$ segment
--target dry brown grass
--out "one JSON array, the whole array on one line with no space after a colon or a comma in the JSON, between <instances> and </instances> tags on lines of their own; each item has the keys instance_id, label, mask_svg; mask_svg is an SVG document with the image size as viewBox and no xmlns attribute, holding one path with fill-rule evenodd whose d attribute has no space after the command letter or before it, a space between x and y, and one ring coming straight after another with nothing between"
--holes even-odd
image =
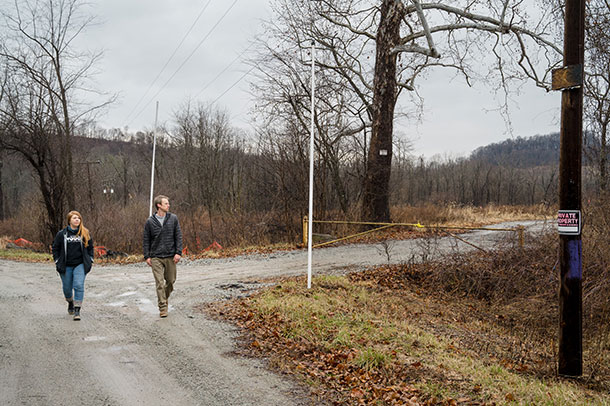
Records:
<instances>
[{"instance_id":1,"label":"dry brown grass","mask_svg":"<svg viewBox=\"0 0 610 406\"><path fill-rule=\"evenodd\" d=\"M585 224L583 230L583 301L584 335L586 340L590 343L589 349L594 355L592 363L592 376L610 375L610 273L610 194L606 194L588 202L584 214Z\"/></svg>"},{"instance_id":2,"label":"dry brown grass","mask_svg":"<svg viewBox=\"0 0 610 406\"><path fill-rule=\"evenodd\" d=\"M425 226L443 227L480 227L509 221L530 220L548 220L556 217L556 211L544 205L524 206L496 206L492 205L484 207L450 205L446 206L440 206L433 204L426 205L393 207L391 211L392 223L405 223L424 226L395 226L354 238L339 242L339 244L377 242L392 239L405 239L439 235L439 231ZM336 238L352 236L363 231L363 226L356 224L314 224L314 233L319 233ZM334 219L332 215L322 220L358 221L356 215L352 218L337 215ZM442 236L447 234L441 231Z\"/></svg>"},{"instance_id":3,"label":"dry brown grass","mask_svg":"<svg viewBox=\"0 0 610 406\"><path fill-rule=\"evenodd\" d=\"M538 405L607 405L610 394L610 281L609 269L610 210L607 198L590 203L584 213L589 222L583 236L584 375L581 379L563 380L556 373L558 322L557 233L526 237L530 244L520 250L510 243L485 253L477 252L452 256L442 261L381 267L340 277L315 277L311 291L306 289L304 279L283 280L275 287L238 302L224 303L214 307L215 314L235 321L244 328L245 352L268 358L275 367L303 378L319 398L336 404L489 405L533 404Z\"/></svg>"},{"instance_id":4,"label":"dry brown grass","mask_svg":"<svg viewBox=\"0 0 610 406\"><path fill-rule=\"evenodd\" d=\"M0 236L0 249L6 249L6 245L13 240L6 236Z\"/></svg>"},{"instance_id":5,"label":"dry brown grass","mask_svg":"<svg viewBox=\"0 0 610 406\"><path fill-rule=\"evenodd\" d=\"M428 204L420 206L404 206L391 208L391 216L394 222L406 222L433 225L478 226L503 222L508 221L529 220L544 219L550 218L556 214L552 209L544 205L526 206L503 206L489 205L484 207L470 206L461 206L453 204L445 206L440 206L432 204Z\"/></svg>"},{"instance_id":6,"label":"dry brown grass","mask_svg":"<svg viewBox=\"0 0 610 406\"><path fill-rule=\"evenodd\" d=\"M550 295L529 287L520 291L506 282L515 276L512 266L501 272L505 277L487 277L486 292L473 286L471 274L462 278L456 276L420 283L431 272L425 264L418 267L381 267L343 277L317 277L308 291L303 277L280 280L275 287L238 302L222 303L212 308L212 313L237 322L244 330L243 354L266 357L275 368L297 375L310 384L315 396L332 404L367 405L509 405L513 404L536 405L603 405L610 388L607 366L594 375L592 365L597 361L595 352L585 352L586 376L582 380L565 381L555 376L556 312ZM488 259L480 269L484 272L492 264L503 264L502 259ZM509 295L497 303L489 298L508 290ZM445 267L454 267L452 261L445 261ZM451 287L443 293L438 290L444 286ZM547 291L548 284L541 287L540 291ZM513 261L512 255L503 260Z\"/></svg>"},{"instance_id":7,"label":"dry brown grass","mask_svg":"<svg viewBox=\"0 0 610 406\"><path fill-rule=\"evenodd\" d=\"M302 241L302 219L294 215L288 219L275 212L245 213L215 213L211 218L208 212L202 209L195 209L188 212L178 212L184 237L184 244L190 254L205 255L204 250L215 241L227 249L248 249L254 245L264 249L268 246L298 244ZM552 214L543 206L499 206L477 207L450 205L440 206L430 204L416 207L394 207L391 211L393 221L434 225L480 226L510 220L538 219L547 217ZM103 245L112 250L133 254L141 253L142 230L148 214L147 204L140 202L131 202L126 208L116 202L107 202L107 211L90 213L83 212L85 226L91 230L95 245ZM0 235L7 235L14 239L20 237L43 244L49 244L53 237L41 226L43 209L40 205L34 204L14 218L0 221ZM359 226L332 226L315 224L314 233L326 233L338 236L350 235L360 231ZM357 221L360 213L355 209L347 216L336 213L328 213L324 219ZM379 238L409 238L408 229L391 229L390 234L381 234Z\"/></svg>"}]
</instances>

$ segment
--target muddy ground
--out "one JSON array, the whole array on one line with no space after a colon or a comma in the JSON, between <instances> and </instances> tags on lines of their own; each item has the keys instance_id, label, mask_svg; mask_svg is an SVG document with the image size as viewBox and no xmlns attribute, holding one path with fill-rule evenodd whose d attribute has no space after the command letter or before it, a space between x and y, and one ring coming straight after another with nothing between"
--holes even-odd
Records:
<instances>
[{"instance_id":1,"label":"muddy ground","mask_svg":"<svg viewBox=\"0 0 610 406\"><path fill-rule=\"evenodd\" d=\"M182 261L178 267L178 278L170 302L169 318L160 319L157 311L154 283L150 269L144 264L113 266L95 266L87 278L81 322L74 321L67 313L61 290L61 283L53 265L0 261L0 405L175 405L311 405L307 389L290 378L268 371L262 361L233 356L238 333L233 326L215 321L195 309L203 303L243 295L266 284L265 279L278 276L307 274L307 251L299 250L287 252L212 260ZM313 274L342 272L378 264L414 261L441 255L452 250L471 250L472 246L452 237L442 237L424 243L420 240L391 241L384 244L363 244L315 249L313 257ZM503 232L477 231L459 236L480 247L487 247L503 236ZM526 237L533 239L543 223L521 222L534 232ZM504 223L494 227L512 227L518 223Z\"/></svg>"}]
</instances>

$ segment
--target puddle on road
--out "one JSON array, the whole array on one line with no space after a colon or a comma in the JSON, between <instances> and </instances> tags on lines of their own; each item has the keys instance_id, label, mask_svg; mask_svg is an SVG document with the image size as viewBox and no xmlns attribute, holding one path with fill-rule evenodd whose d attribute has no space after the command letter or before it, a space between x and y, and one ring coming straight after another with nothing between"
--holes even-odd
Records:
<instances>
[{"instance_id":1,"label":"puddle on road","mask_svg":"<svg viewBox=\"0 0 610 406\"><path fill-rule=\"evenodd\" d=\"M102 336L90 336L88 337L84 337L83 340L86 341L90 342L101 341L106 340L106 337Z\"/></svg>"},{"instance_id":2,"label":"puddle on road","mask_svg":"<svg viewBox=\"0 0 610 406\"><path fill-rule=\"evenodd\" d=\"M145 298L141 298L136 301L139 310L144 313L153 314L157 314L159 310L158 309L156 305L149 299ZM169 307L171 311L172 306L170 305Z\"/></svg>"},{"instance_id":3,"label":"puddle on road","mask_svg":"<svg viewBox=\"0 0 610 406\"><path fill-rule=\"evenodd\" d=\"M87 292L87 296L95 298L107 296L109 292L107 291L100 291L96 292L94 291L90 291L91 289L90 288Z\"/></svg>"},{"instance_id":4,"label":"puddle on road","mask_svg":"<svg viewBox=\"0 0 610 406\"><path fill-rule=\"evenodd\" d=\"M111 346L104 349L105 352L120 352L127 349L127 347L126 346L118 345L113 345L115 346Z\"/></svg>"}]
</instances>

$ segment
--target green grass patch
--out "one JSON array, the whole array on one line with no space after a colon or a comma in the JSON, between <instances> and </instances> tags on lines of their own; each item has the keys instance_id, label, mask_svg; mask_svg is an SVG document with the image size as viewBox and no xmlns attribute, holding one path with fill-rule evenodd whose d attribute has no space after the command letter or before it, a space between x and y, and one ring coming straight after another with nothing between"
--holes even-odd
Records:
<instances>
[{"instance_id":1,"label":"green grass patch","mask_svg":"<svg viewBox=\"0 0 610 406\"><path fill-rule=\"evenodd\" d=\"M353 362L356 366L362 369L367 371L371 371L377 369L381 369L389 364L390 358L385 352L376 349L370 348L366 348L365 350L360 352Z\"/></svg>"},{"instance_id":2,"label":"green grass patch","mask_svg":"<svg viewBox=\"0 0 610 406\"><path fill-rule=\"evenodd\" d=\"M472 333L473 323L457 323L451 309L433 303L434 298L418 296L412 292L382 288L370 282L353 280L343 276L321 276L313 279L312 289L307 290L303 280L284 281L272 288L260 292L241 302L263 329L276 328L283 340L282 344L275 342L273 336L256 339L269 340L263 347L269 349L275 346L295 346L301 349L291 353L294 358L292 366L301 364L295 372L306 375L306 379L322 385L326 376L344 399L383 404L392 404L389 392L402 388L401 396L405 396L404 385L411 387L418 397L434 404L453 404L444 402L460 399L499 405L610 405L607 393L594 391L576 381L561 380L553 376L542 376L509 366L505 362L459 345L454 335ZM280 357L286 357L281 349L272 349ZM360 381L368 383L361 387L353 384ZM321 360L312 364L313 357ZM357 378L345 378L351 374Z\"/></svg>"},{"instance_id":3,"label":"green grass patch","mask_svg":"<svg viewBox=\"0 0 610 406\"><path fill-rule=\"evenodd\" d=\"M18 249L6 248L4 249L0 249L0 258L4 259L24 261L33 262L52 262L52 255L47 253L42 253L24 249Z\"/></svg>"}]
</instances>

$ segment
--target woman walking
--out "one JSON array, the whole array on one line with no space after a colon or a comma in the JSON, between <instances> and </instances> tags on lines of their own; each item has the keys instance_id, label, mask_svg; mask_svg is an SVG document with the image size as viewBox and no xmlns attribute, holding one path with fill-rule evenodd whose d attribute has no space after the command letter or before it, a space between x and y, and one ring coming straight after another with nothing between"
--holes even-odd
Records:
<instances>
[{"instance_id":1,"label":"woman walking","mask_svg":"<svg viewBox=\"0 0 610 406\"><path fill-rule=\"evenodd\" d=\"M53 257L56 265L56 270L60 274L64 296L68 304L68 313L73 316L73 320L81 320L80 312L84 295L84 288L85 276L91 269L93 261L93 242L88 229L83 226L81 213L74 211L70 211L67 216L68 226L57 233L52 246Z\"/></svg>"}]
</instances>

